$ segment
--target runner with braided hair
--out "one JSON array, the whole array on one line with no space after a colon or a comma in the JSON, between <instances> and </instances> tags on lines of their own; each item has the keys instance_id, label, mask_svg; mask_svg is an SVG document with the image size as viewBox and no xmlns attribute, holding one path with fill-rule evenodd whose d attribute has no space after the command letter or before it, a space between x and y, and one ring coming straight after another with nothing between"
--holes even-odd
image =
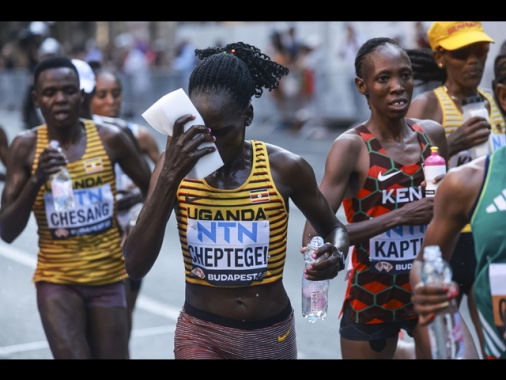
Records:
<instances>
[{"instance_id":1,"label":"runner with braided hair","mask_svg":"<svg viewBox=\"0 0 506 380\"><path fill-rule=\"evenodd\" d=\"M205 125L193 125L184 133L183 126L196 117L187 113L175 122L173 133L153 172L147 198L135 226L128 237L123 250L128 274L132 278L141 278L147 274L157 259L163 242L167 223L174 210L176 217L185 274L185 302L176 325L174 347L175 359L297 359L297 352L294 312L282 281L286 255L290 199L296 205L327 243L316 253L326 257L305 272L309 280L333 279L343 267L340 252L348 252L348 238L344 225L337 219L318 187L313 169L305 159L278 146L255 140L246 140L245 133L254 116L252 97L260 98L264 90L276 91L280 80L289 71L253 46L238 41L220 48L196 49L196 56L201 59L191 74L188 87L189 97L205 121ZM224 162L223 166L203 179L186 178L187 174L201 157L214 151L214 147L198 148L204 142L214 142Z\"/></svg>"}]
</instances>

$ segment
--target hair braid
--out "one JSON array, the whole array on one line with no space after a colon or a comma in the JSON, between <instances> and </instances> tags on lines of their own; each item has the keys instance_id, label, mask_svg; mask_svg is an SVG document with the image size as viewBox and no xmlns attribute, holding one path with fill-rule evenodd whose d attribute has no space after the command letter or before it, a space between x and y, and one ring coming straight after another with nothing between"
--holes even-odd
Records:
<instances>
[{"instance_id":1,"label":"hair braid","mask_svg":"<svg viewBox=\"0 0 506 380\"><path fill-rule=\"evenodd\" d=\"M422 85L432 81L436 81L442 84L447 80L447 74L445 69L438 66L436 61L434 58L432 50L428 48L419 48L417 49L408 49L407 52L412 64L413 74L416 81L416 85Z\"/></svg>"},{"instance_id":2,"label":"hair braid","mask_svg":"<svg viewBox=\"0 0 506 380\"><path fill-rule=\"evenodd\" d=\"M188 89L190 94L196 90L223 90L231 93L240 105L246 106L254 95L257 99L262 96L264 87L270 91L277 90L281 77L287 75L289 70L285 67L273 61L256 47L240 42L229 44L223 47L211 47L204 49L196 49L195 54L201 61L195 68L190 77Z\"/></svg>"},{"instance_id":3,"label":"hair braid","mask_svg":"<svg viewBox=\"0 0 506 380\"><path fill-rule=\"evenodd\" d=\"M385 37L379 37L375 38L372 38L366 41L359 49L356 56L355 61L355 75L360 78L363 78L362 66L367 56L379 47L388 44L394 45L401 50L404 51L404 50L397 41L391 38Z\"/></svg>"}]
</instances>

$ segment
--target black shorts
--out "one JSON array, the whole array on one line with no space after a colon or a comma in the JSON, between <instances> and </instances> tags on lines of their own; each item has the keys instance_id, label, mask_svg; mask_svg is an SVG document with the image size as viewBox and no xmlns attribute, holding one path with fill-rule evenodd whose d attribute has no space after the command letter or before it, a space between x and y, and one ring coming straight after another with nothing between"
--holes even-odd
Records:
<instances>
[{"instance_id":1,"label":"black shorts","mask_svg":"<svg viewBox=\"0 0 506 380\"><path fill-rule=\"evenodd\" d=\"M418 318L393 322L370 324L356 323L352 321L351 314L351 307L348 303L343 312L340 324L340 335L346 339L360 341L377 341L389 339L397 337L401 329L405 330L409 336L412 336L412 331L418 323Z\"/></svg>"},{"instance_id":2,"label":"black shorts","mask_svg":"<svg viewBox=\"0 0 506 380\"><path fill-rule=\"evenodd\" d=\"M469 295L475 279L475 274L477 262L476 260L475 251L474 240L471 232L462 232L459 237L458 241L452 256L450 263L453 273L452 279L459 284L460 288L459 296L458 296L457 301L459 305L464 294Z\"/></svg>"}]
</instances>

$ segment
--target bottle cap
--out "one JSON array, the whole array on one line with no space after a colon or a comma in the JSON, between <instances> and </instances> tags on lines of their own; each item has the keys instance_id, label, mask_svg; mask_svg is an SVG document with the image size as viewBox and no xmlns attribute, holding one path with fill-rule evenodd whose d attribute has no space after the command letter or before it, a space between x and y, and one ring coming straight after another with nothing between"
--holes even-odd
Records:
<instances>
[{"instance_id":1,"label":"bottle cap","mask_svg":"<svg viewBox=\"0 0 506 380\"><path fill-rule=\"evenodd\" d=\"M442 256L442 254L439 246L435 245L429 245L424 248L423 254L423 258L426 259L434 259Z\"/></svg>"},{"instance_id":2,"label":"bottle cap","mask_svg":"<svg viewBox=\"0 0 506 380\"><path fill-rule=\"evenodd\" d=\"M324 243L324 239L320 236L313 236L311 240L310 244L312 247L317 248L323 245Z\"/></svg>"},{"instance_id":3,"label":"bottle cap","mask_svg":"<svg viewBox=\"0 0 506 380\"><path fill-rule=\"evenodd\" d=\"M431 152L435 152L438 153L438 147L436 146L431 146Z\"/></svg>"}]
</instances>

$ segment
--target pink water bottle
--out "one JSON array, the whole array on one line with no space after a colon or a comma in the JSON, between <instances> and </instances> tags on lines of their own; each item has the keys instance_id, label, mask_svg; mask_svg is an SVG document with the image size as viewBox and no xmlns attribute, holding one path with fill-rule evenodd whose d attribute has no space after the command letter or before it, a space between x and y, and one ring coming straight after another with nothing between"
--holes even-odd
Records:
<instances>
[{"instance_id":1,"label":"pink water bottle","mask_svg":"<svg viewBox=\"0 0 506 380\"><path fill-rule=\"evenodd\" d=\"M423 168L425 177L426 183L425 193L426 197L434 197L438 186L440 182L436 183L433 182L434 178L447 173L446 162L444 158L438 154L438 146L431 146L431 155L425 160Z\"/></svg>"}]
</instances>

